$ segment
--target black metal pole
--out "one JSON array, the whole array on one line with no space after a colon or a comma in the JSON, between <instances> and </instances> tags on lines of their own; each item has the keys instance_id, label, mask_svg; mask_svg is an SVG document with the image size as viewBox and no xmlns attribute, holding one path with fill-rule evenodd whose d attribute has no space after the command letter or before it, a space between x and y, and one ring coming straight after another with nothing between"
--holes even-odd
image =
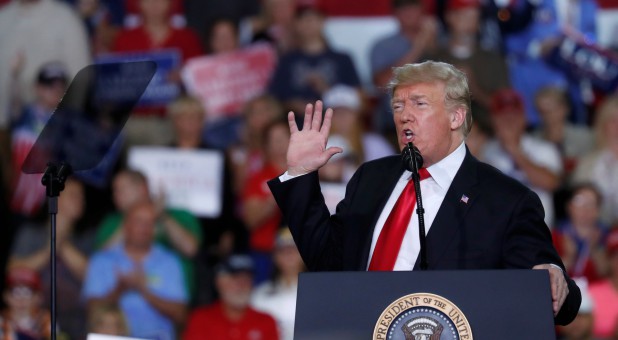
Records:
<instances>
[{"instance_id":1,"label":"black metal pole","mask_svg":"<svg viewBox=\"0 0 618 340\"><path fill-rule=\"evenodd\" d=\"M51 251L50 258L51 274L50 283L51 287L50 291L51 295L51 339L56 340L56 295L57 291L56 286L56 217L58 209L57 205L58 197L49 197L48 201L49 203L49 212L51 220L51 234L50 241Z\"/></svg>"},{"instance_id":2,"label":"black metal pole","mask_svg":"<svg viewBox=\"0 0 618 340\"><path fill-rule=\"evenodd\" d=\"M48 212L50 216L50 221L51 227L50 234L50 256L51 276L50 280L51 308L51 339L56 340L56 327L57 323L56 306L56 295L57 292L56 283L56 219L58 211L58 197L60 193L64 188L65 181L72 172L71 166L64 163L57 165L53 163L48 163L42 178L42 183L46 188L46 194L48 198Z\"/></svg>"}]
</instances>

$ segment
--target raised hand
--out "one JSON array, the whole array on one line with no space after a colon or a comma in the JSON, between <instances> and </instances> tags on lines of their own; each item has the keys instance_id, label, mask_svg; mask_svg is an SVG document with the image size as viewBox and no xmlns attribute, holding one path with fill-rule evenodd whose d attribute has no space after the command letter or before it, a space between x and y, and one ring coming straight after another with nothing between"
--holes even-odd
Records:
<instances>
[{"instance_id":1,"label":"raised hand","mask_svg":"<svg viewBox=\"0 0 618 340\"><path fill-rule=\"evenodd\" d=\"M305 110L304 122L302 130L299 130L295 121L295 116L293 112L288 112L288 119L291 136L287 153L287 157L288 175L297 176L315 171L327 163L332 156L343 151L340 147L333 147L326 149L327 141L331 125L331 121L333 112L330 108L326 110L322 123L322 117L323 103L318 100L315 105L307 104Z\"/></svg>"}]
</instances>

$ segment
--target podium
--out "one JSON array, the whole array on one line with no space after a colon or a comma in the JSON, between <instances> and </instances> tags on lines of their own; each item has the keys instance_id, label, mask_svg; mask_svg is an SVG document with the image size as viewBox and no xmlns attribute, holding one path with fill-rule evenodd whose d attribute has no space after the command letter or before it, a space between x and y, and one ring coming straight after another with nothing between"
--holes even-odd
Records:
<instances>
[{"instance_id":1,"label":"podium","mask_svg":"<svg viewBox=\"0 0 618 340\"><path fill-rule=\"evenodd\" d=\"M556 339L548 272L541 270L467 270L463 271L409 271L387 272L321 272L300 274L298 291L294 340L319 339L323 340L340 339L360 340L365 339L425 339L429 340L468 339L493 339L510 340L533 339Z\"/></svg>"}]
</instances>

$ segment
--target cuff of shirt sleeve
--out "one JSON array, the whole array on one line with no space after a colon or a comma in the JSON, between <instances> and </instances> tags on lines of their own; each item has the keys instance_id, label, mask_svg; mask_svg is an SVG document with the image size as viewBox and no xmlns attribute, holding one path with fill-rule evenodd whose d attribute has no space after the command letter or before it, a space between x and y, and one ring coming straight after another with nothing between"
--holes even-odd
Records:
<instances>
[{"instance_id":1,"label":"cuff of shirt sleeve","mask_svg":"<svg viewBox=\"0 0 618 340\"><path fill-rule=\"evenodd\" d=\"M558 269L564 274L564 270L559 266L555 264L551 263L549 265Z\"/></svg>"},{"instance_id":2,"label":"cuff of shirt sleeve","mask_svg":"<svg viewBox=\"0 0 618 340\"><path fill-rule=\"evenodd\" d=\"M297 177L301 176L303 175L290 175L287 170L285 173L280 176L279 177L280 182L284 182Z\"/></svg>"}]
</instances>

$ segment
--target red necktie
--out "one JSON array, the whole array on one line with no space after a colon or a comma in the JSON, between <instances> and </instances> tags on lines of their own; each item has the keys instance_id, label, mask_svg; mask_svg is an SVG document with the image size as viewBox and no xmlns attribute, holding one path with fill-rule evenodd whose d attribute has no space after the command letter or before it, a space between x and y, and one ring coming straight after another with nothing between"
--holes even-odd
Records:
<instances>
[{"instance_id":1,"label":"red necktie","mask_svg":"<svg viewBox=\"0 0 618 340\"><path fill-rule=\"evenodd\" d=\"M416 205L416 195L413 180L410 179L391 211L380 233L370 262L369 271L392 271L394 267L404 236L413 213L413 210ZM421 168L419 171L420 180L423 180L431 176L425 168Z\"/></svg>"}]
</instances>

